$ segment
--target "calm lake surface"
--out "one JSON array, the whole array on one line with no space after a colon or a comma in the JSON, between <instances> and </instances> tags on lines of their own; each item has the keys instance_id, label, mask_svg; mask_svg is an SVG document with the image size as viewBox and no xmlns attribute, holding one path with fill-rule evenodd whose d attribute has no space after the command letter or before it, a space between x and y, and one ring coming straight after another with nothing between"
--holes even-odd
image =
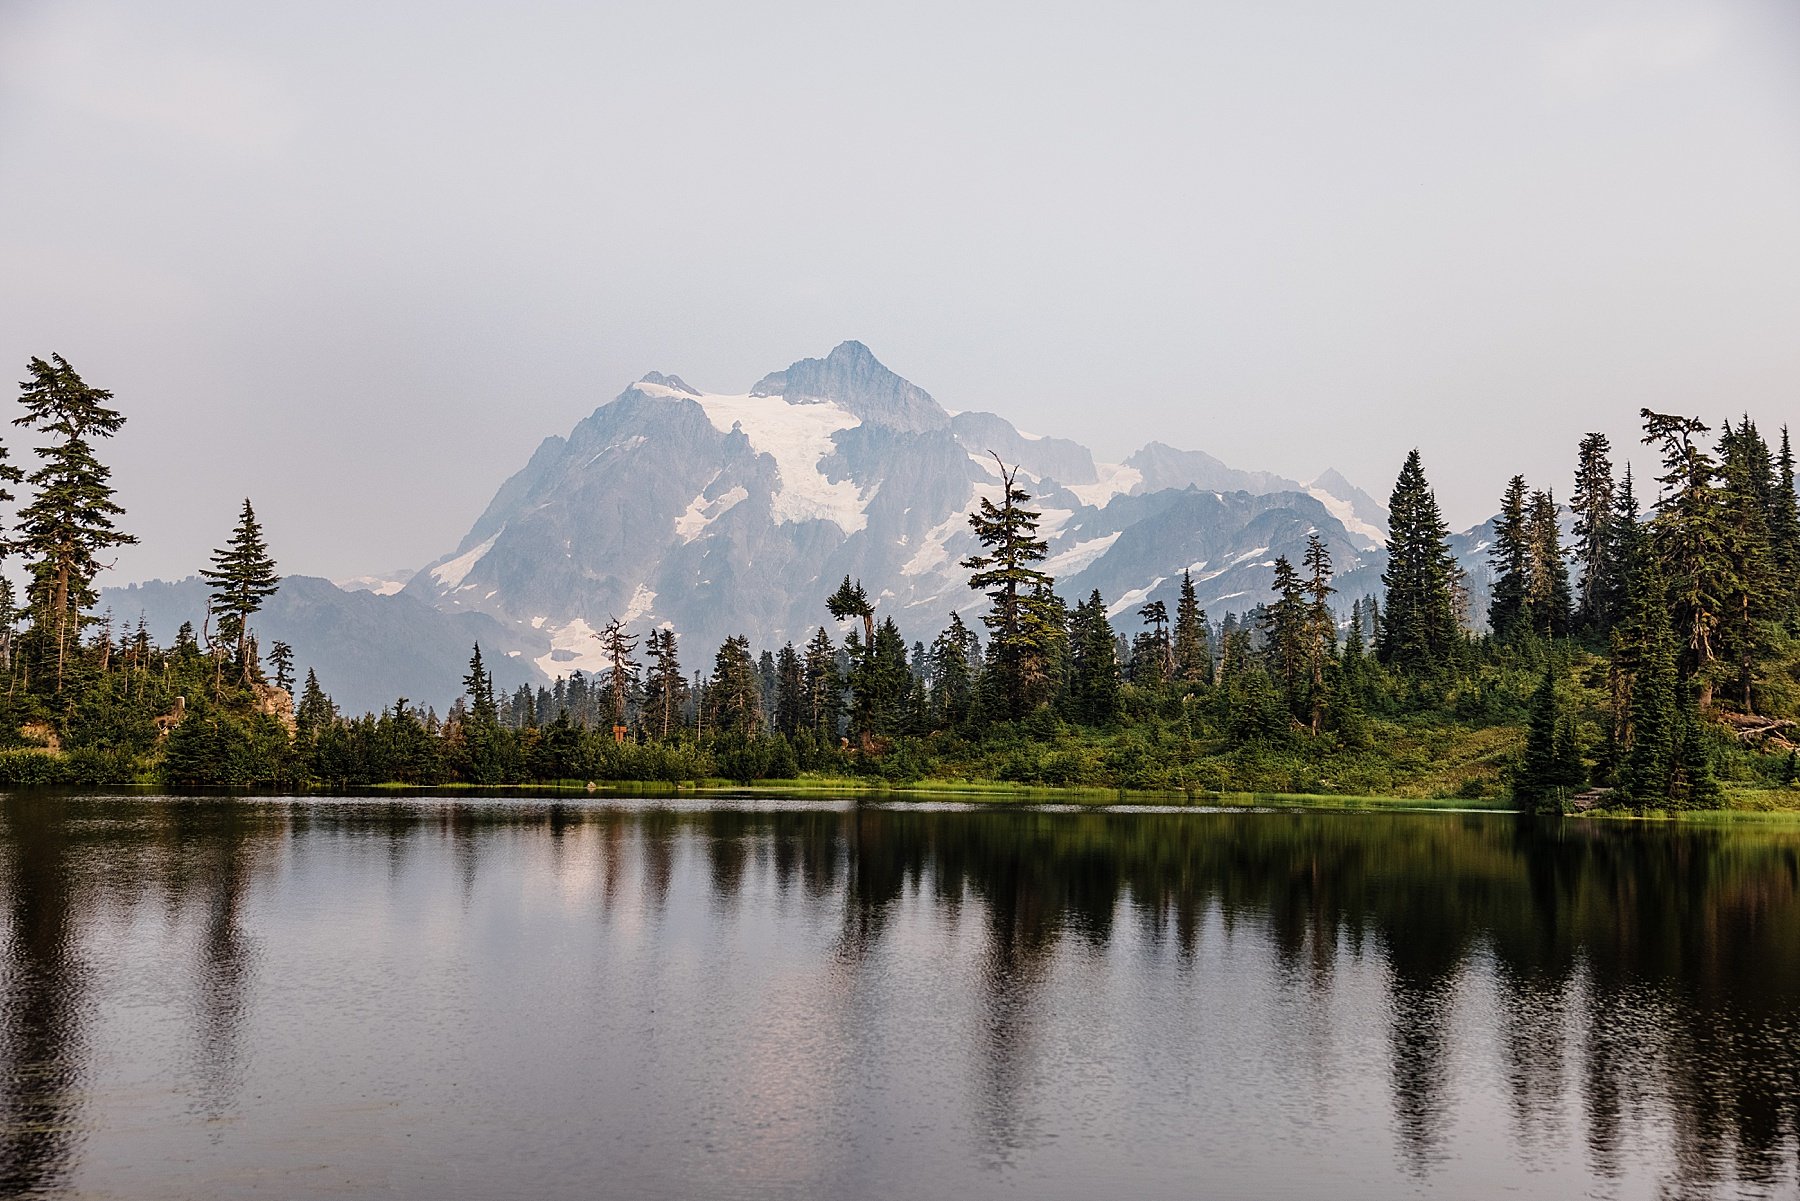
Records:
<instances>
[{"instance_id":1,"label":"calm lake surface","mask_svg":"<svg viewBox=\"0 0 1800 1201\"><path fill-rule=\"evenodd\" d=\"M106 1197L661 1198L1795 1196L1800 1080L1800 830L1753 826L1678 829L1580 822L1533 829L1497 814L1089 811L891 807L769 800L641 801L35 798L0 799L0 1195Z\"/></svg>"}]
</instances>

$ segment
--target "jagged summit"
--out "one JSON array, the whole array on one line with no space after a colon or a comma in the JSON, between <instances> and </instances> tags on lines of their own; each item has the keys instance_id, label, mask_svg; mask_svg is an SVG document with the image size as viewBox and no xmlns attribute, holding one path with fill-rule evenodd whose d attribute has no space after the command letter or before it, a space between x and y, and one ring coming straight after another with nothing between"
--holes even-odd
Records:
<instances>
[{"instance_id":1,"label":"jagged summit","mask_svg":"<svg viewBox=\"0 0 1800 1201\"><path fill-rule=\"evenodd\" d=\"M832 400L864 422L910 433L948 427L949 415L928 393L891 371L860 341L844 341L822 359L804 359L761 379L749 392L754 397L780 396L793 405Z\"/></svg>"},{"instance_id":2,"label":"jagged summit","mask_svg":"<svg viewBox=\"0 0 1800 1201\"><path fill-rule=\"evenodd\" d=\"M654 371L650 371L637 382L650 384L663 387L695 397L699 397L703 394L688 384L678 375L667 375Z\"/></svg>"}]
</instances>

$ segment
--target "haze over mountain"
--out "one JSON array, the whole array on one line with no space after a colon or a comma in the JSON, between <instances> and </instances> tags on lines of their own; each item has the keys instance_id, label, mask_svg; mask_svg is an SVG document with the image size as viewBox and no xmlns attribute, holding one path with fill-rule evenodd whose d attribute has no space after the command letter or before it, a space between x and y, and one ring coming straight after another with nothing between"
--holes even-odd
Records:
<instances>
[{"instance_id":1,"label":"haze over mountain","mask_svg":"<svg viewBox=\"0 0 1800 1201\"><path fill-rule=\"evenodd\" d=\"M368 575L333 585L315 578L290 579L257 624L265 641L283 638L347 707L375 708L402 694L442 706L458 693L471 642L481 641L502 684L535 683L603 667L595 634L615 616L637 634L668 624L682 634L685 662L703 669L725 636L744 633L759 648L801 641L829 619L822 600L844 576L860 579L909 640L930 641L955 610L973 623L987 601L969 589L961 560L978 550L966 518L982 497L998 496L999 460L1019 468L1050 548L1043 566L1071 602L1098 588L1121 627L1136 627L1135 609L1150 599L1173 603L1185 570L1214 620L1265 602L1278 555L1297 563L1314 532L1331 548L1343 606L1379 587L1386 514L1379 502L1331 469L1307 485L1267 472L1232 468L1207 453L1152 443L1117 464L1100 463L1078 442L1018 428L993 412L947 412L928 392L887 369L864 344L846 341L822 358L802 360L733 394L705 393L673 374L650 372L562 435L551 435L498 489L459 544L405 579ZM181 620L202 621L204 589L190 581L107 591L102 599L126 622L145 610L162 638ZM1455 540L1478 596L1485 594L1486 567L1477 530Z\"/></svg>"}]
</instances>

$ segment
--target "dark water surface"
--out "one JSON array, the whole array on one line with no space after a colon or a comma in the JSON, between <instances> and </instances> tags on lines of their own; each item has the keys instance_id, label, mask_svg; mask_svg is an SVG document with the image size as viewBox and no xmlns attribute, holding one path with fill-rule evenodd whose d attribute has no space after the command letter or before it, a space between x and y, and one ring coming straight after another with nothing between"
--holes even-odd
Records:
<instances>
[{"instance_id":1,"label":"dark water surface","mask_svg":"<svg viewBox=\"0 0 1800 1201\"><path fill-rule=\"evenodd\" d=\"M17 797L0 800L0 1195L111 1197L657 1198L1795 1196L1800 1054L1800 831L1771 827L1670 828L1580 823L1533 831L1497 814L1095 812L876 808L750 800L692 806L451 800L201 800Z\"/></svg>"}]
</instances>

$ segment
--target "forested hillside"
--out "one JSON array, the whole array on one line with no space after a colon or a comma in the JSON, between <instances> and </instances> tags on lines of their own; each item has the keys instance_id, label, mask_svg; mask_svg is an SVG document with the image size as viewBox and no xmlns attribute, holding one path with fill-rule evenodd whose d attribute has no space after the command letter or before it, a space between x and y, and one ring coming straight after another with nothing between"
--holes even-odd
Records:
<instances>
[{"instance_id":1,"label":"forested hillside","mask_svg":"<svg viewBox=\"0 0 1800 1201\"><path fill-rule=\"evenodd\" d=\"M1653 482L1615 471L1607 439L1591 434L1573 449L1570 539L1553 489L1515 476L1499 490L1491 600L1476 600L1417 452L1406 455L1388 503L1388 545L1379 588L1342 595L1333 543L1316 529L1272 564L1273 588L1217 619L1205 612L1176 529L1167 532L1173 597L1108 598L1097 588L1061 592L1030 481L1001 455L964 520L971 540L956 566L975 605L950 605L940 634L908 643L886 602L885 582L849 576L804 603L817 615L811 635L760 648L740 634L694 649L671 624L615 618L593 633L585 670L508 690L474 644L460 697L396 696L378 713L344 712L316 669L294 680L295 646L257 634L281 577L250 500L202 572L207 611L165 640L94 611L106 552L133 541L101 450L126 422L112 398L57 357L31 360L16 424L35 434L30 474L0 447L0 502L17 502L4 547L27 581L22 599L0 579L0 781L281 787L854 777L898 783L931 779L1210 792L1240 790L1505 797L1537 813L1603 806L1666 810L1717 807L1727 795L1791 804L1800 691L1800 518L1788 430L1772 445L1748 416L1721 423L1643 411L1643 438L1663 465ZM917 393L894 384L876 398L913 425L934 420ZM329 662L323 648L303 648L306 662Z\"/></svg>"}]
</instances>

